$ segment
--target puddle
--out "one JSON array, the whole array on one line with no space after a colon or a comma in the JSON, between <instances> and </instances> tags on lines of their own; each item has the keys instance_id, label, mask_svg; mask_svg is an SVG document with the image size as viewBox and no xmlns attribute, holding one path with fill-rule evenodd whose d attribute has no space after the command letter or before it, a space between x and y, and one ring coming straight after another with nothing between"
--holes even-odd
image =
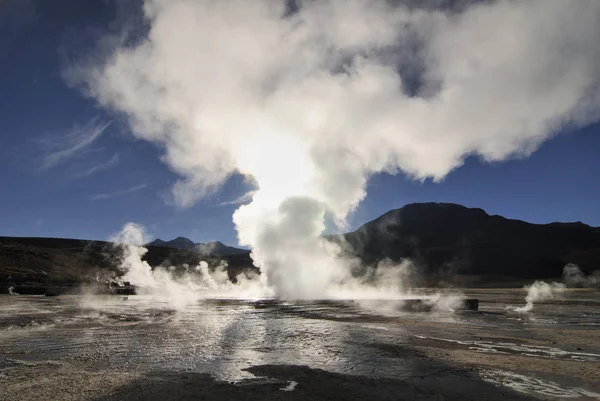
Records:
<instances>
[{"instance_id":1,"label":"puddle","mask_svg":"<svg viewBox=\"0 0 600 401\"><path fill-rule=\"evenodd\" d=\"M416 338L445 342L462 345L471 350L484 353L507 354L515 354L532 357L536 357L556 359L557 358L580 361L593 362L600 362L600 354L581 352L573 352L564 350L559 348L506 342L476 341L467 341L447 339L435 337L430 337L419 335L415 335Z\"/></svg>"},{"instance_id":2,"label":"puddle","mask_svg":"<svg viewBox=\"0 0 600 401\"><path fill-rule=\"evenodd\" d=\"M561 399L570 398L568 399L585 398L600 399L600 393L590 391L577 387L562 387L557 383L550 381L545 381L532 377L508 371L489 369L485 369L480 372L480 377L485 381L493 384L499 386L507 387L519 392L529 394L538 394L543 396Z\"/></svg>"}]
</instances>

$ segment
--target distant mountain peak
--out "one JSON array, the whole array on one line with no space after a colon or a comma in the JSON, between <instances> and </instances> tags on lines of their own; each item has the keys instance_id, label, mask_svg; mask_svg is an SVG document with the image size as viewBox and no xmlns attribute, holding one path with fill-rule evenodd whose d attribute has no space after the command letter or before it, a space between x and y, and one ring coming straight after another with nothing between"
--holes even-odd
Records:
<instances>
[{"instance_id":1,"label":"distant mountain peak","mask_svg":"<svg viewBox=\"0 0 600 401\"><path fill-rule=\"evenodd\" d=\"M180 236L170 241L164 241L160 239L157 239L147 244L147 246L156 246L190 251L194 251L202 255L221 257L249 253L249 250L232 247L224 244L220 241L213 241L205 243L195 243L191 240L185 237Z\"/></svg>"},{"instance_id":2,"label":"distant mountain peak","mask_svg":"<svg viewBox=\"0 0 600 401\"><path fill-rule=\"evenodd\" d=\"M385 259L397 261L409 259L432 271L445 271L463 274L490 274L536 278L559 277L563 266L569 262L578 264L583 268L591 268L595 259L590 254L600 249L600 231L581 222L536 224L497 215L490 215L481 208L472 208L450 203L414 203L390 211L360 227L356 231L342 235L346 248L368 264L374 264Z\"/></svg>"},{"instance_id":3,"label":"distant mountain peak","mask_svg":"<svg viewBox=\"0 0 600 401\"><path fill-rule=\"evenodd\" d=\"M162 240L158 238L145 245L147 246L162 246L168 242Z\"/></svg>"}]
</instances>

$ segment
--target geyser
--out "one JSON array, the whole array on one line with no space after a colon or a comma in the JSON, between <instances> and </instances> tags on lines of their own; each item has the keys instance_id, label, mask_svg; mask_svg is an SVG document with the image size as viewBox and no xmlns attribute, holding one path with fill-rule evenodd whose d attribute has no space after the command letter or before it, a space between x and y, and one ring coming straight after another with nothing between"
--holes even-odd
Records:
<instances>
[{"instance_id":1,"label":"geyser","mask_svg":"<svg viewBox=\"0 0 600 401\"><path fill-rule=\"evenodd\" d=\"M143 9L149 29L145 38L128 38L106 53L106 42L97 55L69 70L66 76L105 107L126 116L133 135L164 148L163 161L183 178L172 187L173 200L187 207L225 182L234 172L250 177L257 185L249 203L238 208L233 217L241 245L251 246L254 263L261 268L276 295L291 298L326 297L347 278L347 262L338 258L339 248L321 240L326 214L341 226L364 197L368 176L380 172L402 172L413 178L441 180L470 154L492 162L515 156L527 156L562 127L586 124L598 120L600 71L599 25L600 2L593 0L570 2L551 0L479 2L456 9L406 6L401 2L350 0L297 1L292 10L286 1L260 0L145 0Z\"/></svg>"}]
</instances>

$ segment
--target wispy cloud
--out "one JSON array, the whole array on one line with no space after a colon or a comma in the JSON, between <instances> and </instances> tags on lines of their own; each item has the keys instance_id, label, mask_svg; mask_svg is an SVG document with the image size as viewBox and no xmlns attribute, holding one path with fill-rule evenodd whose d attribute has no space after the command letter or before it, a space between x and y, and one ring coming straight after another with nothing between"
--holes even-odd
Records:
<instances>
[{"instance_id":1,"label":"wispy cloud","mask_svg":"<svg viewBox=\"0 0 600 401\"><path fill-rule=\"evenodd\" d=\"M46 137L38 139L38 143L43 147L45 153L42 164L42 169L49 169L64 163L68 160L74 157L82 154L89 149L90 145L96 141L110 125L112 121L104 122L100 122L97 116L83 126L75 125L66 135L58 136Z\"/></svg>"},{"instance_id":2,"label":"wispy cloud","mask_svg":"<svg viewBox=\"0 0 600 401\"><path fill-rule=\"evenodd\" d=\"M141 185L134 186L123 190L107 193L102 193L96 194L91 197L92 200L97 200L108 199L121 196L135 192L143 189L147 187L147 185L145 184L139 184Z\"/></svg>"},{"instance_id":3,"label":"wispy cloud","mask_svg":"<svg viewBox=\"0 0 600 401\"><path fill-rule=\"evenodd\" d=\"M235 199L234 200L222 202L217 204L217 206L238 205L239 205L251 202L254 195L257 191L253 190L254 191L250 191Z\"/></svg>"},{"instance_id":4,"label":"wispy cloud","mask_svg":"<svg viewBox=\"0 0 600 401\"><path fill-rule=\"evenodd\" d=\"M92 166L85 170L79 172L73 175L72 178L81 178L90 176L100 171L106 170L111 168L115 166L120 162L120 158L119 153L115 153L110 159L105 162L100 162Z\"/></svg>"}]
</instances>

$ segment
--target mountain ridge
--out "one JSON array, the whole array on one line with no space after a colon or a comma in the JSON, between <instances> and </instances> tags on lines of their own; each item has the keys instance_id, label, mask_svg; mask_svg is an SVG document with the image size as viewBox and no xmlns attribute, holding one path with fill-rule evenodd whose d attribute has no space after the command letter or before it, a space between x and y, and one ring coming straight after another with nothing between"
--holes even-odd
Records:
<instances>
[{"instance_id":1,"label":"mountain ridge","mask_svg":"<svg viewBox=\"0 0 600 401\"><path fill-rule=\"evenodd\" d=\"M534 278L559 277L565 263L581 264L582 269L590 271L600 267L600 229L580 222L536 224L489 214L480 208L469 208L458 203L412 203L389 211L351 232L331 237L333 241L343 241L345 249L350 255L358 257L366 264L374 264L386 258L397 261L409 258L419 264L428 273L447 271L448 275L455 274L503 274Z\"/></svg>"},{"instance_id":2,"label":"mountain ridge","mask_svg":"<svg viewBox=\"0 0 600 401\"><path fill-rule=\"evenodd\" d=\"M71 287L81 285L96 284L122 275L121 264L124 249L116 243L101 241L76 239L33 237L0 237L0 293L6 293L9 286L19 286L43 288L61 286ZM147 251L141 258L154 268L159 266L166 268L171 266L175 267L175 273L180 274L191 266L196 266L202 261L208 262L209 270L221 265L225 261L227 274L232 282L241 273L255 274L259 273L249 256L244 254L221 257L200 254L196 252L157 246L146 246Z\"/></svg>"},{"instance_id":3,"label":"mountain ridge","mask_svg":"<svg viewBox=\"0 0 600 401\"><path fill-rule=\"evenodd\" d=\"M144 245L147 246L154 246L198 252L201 255L206 255L220 257L235 255L250 254L249 250L233 247L225 244L220 241L212 241L205 243L200 243L202 242L195 243L188 238L180 236L170 241L165 241L158 238Z\"/></svg>"},{"instance_id":4,"label":"mountain ridge","mask_svg":"<svg viewBox=\"0 0 600 401\"><path fill-rule=\"evenodd\" d=\"M600 228L577 222L536 224L489 214L482 209L447 203L415 203L391 210L351 232L324 237L330 240L339 242L347 255L358 259L364 267L373 266L386 259L398 262L409 259L426 280L425 284L448 283L452 285L465 285L460 277L481 277L480 283L497 282L499 277L518 278L522 286L523 280L559 278L566 263L576 263L586 274L600 267ZM76 285L96 280L98 274L119 274L118 247L108 242L71 239L24 237L0 237L0 286L19 285ZM230 279L245 271L259 272L250 258L250 251L234 248L239 253L222 256L215 249L228 246L218 241L213 242L205 249L184 237L177 237L174 245L189 246L190 251L167 246L169 241L156 240L146 245L148 251L143 258L152 266L174 266L179 269L197 265L203 259L213 267L226 260Z\"/></svg>"}]
</instances>

